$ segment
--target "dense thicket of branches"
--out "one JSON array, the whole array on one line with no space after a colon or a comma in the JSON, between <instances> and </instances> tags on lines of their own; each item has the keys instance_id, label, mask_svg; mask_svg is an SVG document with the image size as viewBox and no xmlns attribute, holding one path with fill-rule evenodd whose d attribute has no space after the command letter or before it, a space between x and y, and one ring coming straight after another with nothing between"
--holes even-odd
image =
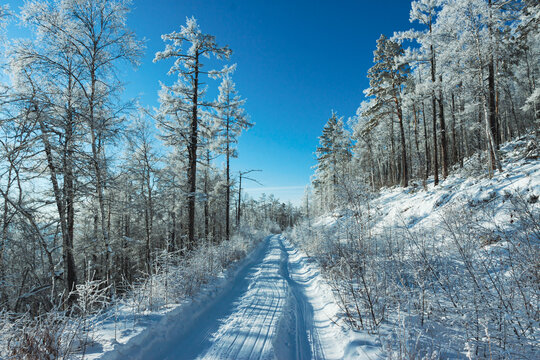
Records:
<instances>
[{"instance_id":1,"label":"dense thicket of branches","mask_svg":"<svg viewBox=\"0 0 540 360\"><path fill-rule=\"evenodd\" d=\"M251 126L232 79L233 65L219 71L208 70L212 54L220 61L229 57L231 49L217 46L215 38L201 31L193 17L179 31L164 36L165 50L156 54L156 60L174 59L170 73L178 77L172 84L163 84L159 95L160 107L154 111L137 109L133 100L122 100L122 67L138 65L144 45L126 25L130 2L122 0L40 0L27 2L19 13L0 9L0 18L20 22L30 30L32 38L27 40L4 39L8 49L5 66L10 79L2 85L0 113L0 311L42 313L52 308L69 307L77 298L68 294L87 283L97 281L109 297L125 288L125 284L150 276L156 271L155 265L165 252L189 259L189 253L207 244L217 245L242 227L274 229L291 225L299 215L291 205L282 204L273 198L236 202L235 174L230 171L229 162L236 154L235 145L242 130ZM236 227L228 220L235 207L246 208L241 223ZM208 77L222 79L218 100L206 96L207 87L218 89L219 82ZM226 169L216 166L226 159Z\"/></svg>"},{"instance_id":2,"label":"dense thicket of branches","mask_svg":"<svg viewBox=\"0 0 540 360\"><path fill-rule=\"evenodd\" d=\"M447 177L452 166L463 166L463 159L477 153L486 153L485 168L491 171L502 171L497 147L503 142L540 128L540 91L537 83L540 76L540 43L539 18L540 6L536 1L454 0L422 0L412 2L410 21L416 24L414 29L396 33L390 39L383 36L377 41L373 67L367 72L371 87L364 91L368 99L361 104L356 115L350 121L353 158L347 161L344 157L339 167L347 170L336 177L335 166L328 166L328 158L332 158L332 152L319 157L314 186L322 211L336 206L335 195L329 196L329 187L332 193L340 192L342 201L351 201L350 195L344 188L343 184L358 181L366 183L373 189L400 184L406 187L410 179L421 179L426 185L432 175L435 186ZM321 138L321 149L332 149L328 144L327 126ZM334 145L336 154L342 151L339 145Z\"/></svg>"}]
</instances>

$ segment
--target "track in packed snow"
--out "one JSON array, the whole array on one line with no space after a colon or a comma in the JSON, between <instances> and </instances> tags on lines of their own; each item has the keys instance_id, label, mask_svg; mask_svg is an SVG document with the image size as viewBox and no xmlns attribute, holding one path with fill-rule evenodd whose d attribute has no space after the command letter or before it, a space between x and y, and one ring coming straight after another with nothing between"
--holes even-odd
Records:
<instances>
[{"instance_id":1,"label":"track in packed snow","mask_svg":"<svg viewBox=\"0 0 540 360\"><path fill-rule=\"evenodd\" d=\"M142 359L295 359L324 359L325 355L314 320L314 311L301 283L295 281L307 273L295 256L296 262L290 259L297 252L280 234L268 238L250 263L239 272L230 288L219 296L197 319L187 330L172 336L168 333L162 341L154 339L151 346L139 348L137 356Z\"/></svg>"}]
</instances>

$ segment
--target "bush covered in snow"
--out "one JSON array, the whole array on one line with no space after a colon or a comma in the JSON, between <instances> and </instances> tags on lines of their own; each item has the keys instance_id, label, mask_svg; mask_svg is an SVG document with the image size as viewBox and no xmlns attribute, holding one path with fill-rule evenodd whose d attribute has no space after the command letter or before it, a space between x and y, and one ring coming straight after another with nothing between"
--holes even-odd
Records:
<instances>
[{"instance_id":1,"label":"bush covered in snow","mask_svg":"<svg viewBox=\"0 0 540 360\"><path fill-rule=\"evenodd\" d=\"M152 275L145 278L140 282L130 285L129 295L125 299L131 307L137 308L137 313L155 310L169 304L174 304L197 293L201 287L217 277L233 263L243 259L263 237L262 232L255 232L246 230L241 233L233 235L231 240L222 242L218 244L207 243L182 256L177 252L161 252L156 258Z\"/></svg>"}]
</instances>

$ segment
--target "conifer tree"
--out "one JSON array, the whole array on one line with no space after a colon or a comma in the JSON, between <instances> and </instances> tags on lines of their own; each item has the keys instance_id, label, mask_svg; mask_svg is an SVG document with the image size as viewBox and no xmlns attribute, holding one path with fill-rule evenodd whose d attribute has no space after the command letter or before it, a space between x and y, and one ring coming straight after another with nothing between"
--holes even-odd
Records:
<instances>
[{"instance_id":1,"label":"conifer tree","mask_svg":"<svg viewBox=\"0 0 540 360\"><path fill-rule=\"evenodd\" d=\"M343 118L339 118L334 111L332 115L324 127L322 134L319 138L320 145L316 152L317 156L316 179L314 186L324 207L331 209L335 209L339 185L343 183L347 174L350 160L352 156L350 138L349 132L344 127Z\"/></svg>"},{"instance_id":2,"label":"conifer tree","mask_svg":"<svg viewBox=\"0 0 540 360\"><path fill-rule=\"evenodd\" d=\"M201 76L207 74L216 74L216 72L204 71L204 65L203 60L213 56L219 59L229 58L231 51L227 46L223 47L218 46L214 36L202 33L194 17L187 19L186 25L181 27L180 32L174 32L161 36L167 44L164 50L156 53L154 62L167 59L174 59L174 63L170 69L168 74L177 74L178 78L174 85L170 86L163 85L160 94L160 110L163 126L167 134L168 140L174 144L186 146L188 156L187 182L188 188L187 200L188 218L188 250L195 247L195 213L197 181L197 167L200 125L202 121L204 110L214 105L205 100L205 88ZM181 48L186 43L190 45L188 49Z\"/></svg>"},{"instance_id":3,"label":"conifer tree","mask_svg":"<svg viewBox=\"0 0 540 360\"><path fill-rule=\"evenodd\" d=\"M383 35L377 40L377 47L374 53L374 65L368 72L368 77L370 80L370 88L365 92L369 96L376 98L368 112L370 115L377 115L379 119L392 122L395 114L398 120L400 133L401 147L401 183L404 187L408 186L409 174L408 169L402 105L402 88L406 80L409 70L408 65L399 63L399 58L404 54L402 46L396 42L389 40Z\"/></svg>"},{"instance_id":4,"label":"conifer tree","mask_svg":"<svg viewBox=\"0 0 540 360\"><path fill-rule=\"evenodd\" d=\"M219 90L219 95L217 105L217 110L216 125L218 133L218 151L225 155L226 161L225 169L226 181L225 208L225 224L226 239L229 240L230 236L230 208L231 188L232 186L230 176L230 159L237 157L237 152L234 146L238 141L238 138L242 130L248 129L253 125L249 120L242 107L246 101L239 96L231 75L235 68L235 64L233 67L224 68L223 77Z\"/></svg>"}]
</instances>

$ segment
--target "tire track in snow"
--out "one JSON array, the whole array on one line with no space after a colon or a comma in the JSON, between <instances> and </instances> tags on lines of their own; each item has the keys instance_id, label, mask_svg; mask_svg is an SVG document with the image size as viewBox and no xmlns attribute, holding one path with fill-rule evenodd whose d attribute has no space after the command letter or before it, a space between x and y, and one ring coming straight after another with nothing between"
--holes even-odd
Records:
<instances>
[{"instance_id":1,"label":"tire track in snow","mask_svg":"<svg viewBox=\"0 0 540 360\"><path fill-rule=\"evenodd\" d=\"M281 274L287 282L289 295L289 312L284 316L289 316L294 318L287 320L289 324L284 326L286 331L287 327L293 326L292 333L289 329L289 336L294 335L294 342L288 345L293 347L289 349L283 348L283 343L287 343L287 338L282 338L287 335L282 333L275 342L277 348L281 346L280 352L286 352L279 355L284 356L294 356L295 359L324 359L324 352L314 324L313 314L314 310L303 291L302 286L295 279L295 272L301 271L301 264L290 262L289 252L292 248L289 249L285 247L282 236L279 241L282 252L282 261L280 271Z\"/></svg>"},{"instance_id":2,"label":"tire track in snow","mask_svg":"<svg viewBox=\"0 0 540 360\"><path fill-rule=\"evenodd\" d=\"M251 359L325 359L321 338L318 334L321 329L314 323L315 315L311 300L306 291L313 272L308 271L295 249L279 234L266 239L264 244L245 267L240 270L228 289L209 302L201 304L202 308L190 317L175 318L179 326L167 328L162 335L155 336L146 344L142 344L130 351L124 352L131 359L217 359L221 360L232 359L238 360Z\"/></svg>"},{"instance_id":3,"label":"tire track in snow","mask_svg":"<svg viewBox=\"0 0 540 360\"><path fill-rule=\"evenodd\" d=\"M243 322L241 330L236 330L242 337L240 343L234 345L234 352L227 352L223 353L219 351L220 347L220 342L216 342L217 358L222 359L235 359L252 358L252 354L257 342L264 327L270 328L271 324L268 320L270 316L274 317L277 311L277 303L279 299L276 285L270 284L271 288L271 293L266 294L262 294L260 289L253 295L258 300L256 304L252 304L248 306L249 312L243 317L237 319ZM249 319L252 324L246 324L246 319ZM270 300L272 302L269 305L266 300ZM263 348L257 353L262 354ZM249 330L245 328L249 325ZM245 354L249 351L249 355Z\"/></svg>"},{"instance_id":4,"label":"tire track in snow","mask_svg":"<svg viewBox=\"0 0 540 360\"><path fill-rule=\"evenodd\" d=\"M282 251L276 239L270 239L269 247L255 275L250 281L247 292L239 299L237 308L223 323L232 325L224 325L217 331L214 337L215 342L205 353L197 358L201 359L256 359L273 358L273 351L268 339L273 337L277 322L285 304L287 285L285 281L279 274L279 269Z\"/></svg>"}]
</instances>

